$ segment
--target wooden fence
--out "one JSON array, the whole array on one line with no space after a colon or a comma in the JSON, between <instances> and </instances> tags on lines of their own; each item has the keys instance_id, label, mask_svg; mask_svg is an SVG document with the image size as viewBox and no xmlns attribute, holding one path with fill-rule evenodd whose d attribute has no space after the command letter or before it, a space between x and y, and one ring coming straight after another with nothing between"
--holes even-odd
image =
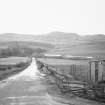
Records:
<instances>
[{"instance_id":1,"label":"wooden fence","mask_svg":"<svg viewBox=\"0 0 105 105\"><path fill-rule=\"evenodd\" d=\"M59 65L61 66L53 65L57 68L59 69L56 69L57 72L65 74L69 74L75 78L75 79L83 82L88 82L88 83L92 82L90 83L95 83L99 81L105 80L105 61L103 60L92 61L90 60L71 60L70 63L71 64L66 66L64 65ZM50 64L49 68L52 69L51 67L52 67Z\"/></svg>"}]
</instances>

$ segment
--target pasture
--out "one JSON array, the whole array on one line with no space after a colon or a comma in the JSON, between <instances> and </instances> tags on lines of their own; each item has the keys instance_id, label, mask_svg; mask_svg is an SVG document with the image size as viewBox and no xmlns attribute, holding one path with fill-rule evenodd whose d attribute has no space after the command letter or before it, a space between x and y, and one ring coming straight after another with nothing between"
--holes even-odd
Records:
<instances>
[{"instance_id":1,"label":"pasture","mask_svg":"<svg viewBox=\"0 0 105 105\"><path fill-rule=\"evenodd\" d=\"M30 61L28 57L9 57L7 58L1 58L0 61L0 80L4 79L11 75L15 74L25 69L30 63Z\"/></svg>"},{"instance_id":2,"label":"pasture","mask_svg":"<svg viewBox=\"0 0 105 105\"><path fill-rule=\"evenodd\" d=\"M88 81L89 79L89 65L88 60L70 60L60 59L46 58L39 58L39 60L45 63L53 66L57 68L57 71L58 69L60 73L61 72L65 74L70 74L74 76L75 78L75 79L83 81Z\"/></svg>"},{"instance_id":3,"label":"pasture","mask_svg":"<svg viewBox=\"0 0 105 105\"><path fill-rule=\"evenodd\" d=\"M26 57L10 57L6 58L0 58L0 65L13 65L21 62L25 62L29 59Z\"/></svg>"}]
</instances>

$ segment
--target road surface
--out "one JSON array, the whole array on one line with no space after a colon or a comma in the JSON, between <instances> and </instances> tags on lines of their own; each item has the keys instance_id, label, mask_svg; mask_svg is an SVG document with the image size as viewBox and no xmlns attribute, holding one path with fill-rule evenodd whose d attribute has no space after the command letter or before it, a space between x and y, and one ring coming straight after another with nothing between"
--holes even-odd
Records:
<instances>
[{"instance_id":1,"label":"road surface","mask_svg":"<svg viewBox=\"0 0 105 105\"><path fill-rule=\"evenodd\" d=\"M64 97L60 97L56 95L53 95L48 92L48 90L50 86L46 84L46 80L44 79L44 75L40 73L37 69L36 62L34 58L33 57L31 65L26 69L20 73L11 77L10 77L6 80L0 82L0 105L105 105L105 104L100 103L76 97L73 97L66 99ZM53 89L52 92L53 92L57 91Z\"/></svg>"}]
</instances>

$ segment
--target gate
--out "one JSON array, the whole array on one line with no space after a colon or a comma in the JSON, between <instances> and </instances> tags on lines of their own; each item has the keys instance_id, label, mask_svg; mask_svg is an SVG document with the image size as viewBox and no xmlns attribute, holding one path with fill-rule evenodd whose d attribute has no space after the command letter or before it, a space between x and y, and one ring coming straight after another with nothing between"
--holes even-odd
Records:
<instances>
[{"instance_id":1,"label":"gate","mask_svg":"<svg viewBox=\"0 0 105 105\"><path fill-rule=\"evenodd\" d=\"M98 81L102 81L105 80L105 61L103 60L98 60L96 61L85 61L87 63L85 65L81 64L80 65L75 63L70 65L70 73L69 71L70 75L71 75L77 80L78 80L90 83L94 83L94 84L98 82ZM82 62L84 63L84 61L81 61Z\"/></svg>"}]
</instances>

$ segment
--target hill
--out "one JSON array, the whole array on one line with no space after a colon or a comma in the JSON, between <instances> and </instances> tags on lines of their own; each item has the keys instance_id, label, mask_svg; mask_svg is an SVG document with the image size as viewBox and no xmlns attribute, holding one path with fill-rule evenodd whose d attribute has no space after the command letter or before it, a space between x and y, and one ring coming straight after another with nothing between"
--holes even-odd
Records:
<instances>
[{"instance_id":1,"label":"hill","mask_svg":"<svg viewBox=\"0 0 105 105\"><path fill-rule=\"evenodd\" d=\"M46 40L50 40L51 43L51 39L53 43L54 41L55 47L55 48L50 51L49 52L49 53L56 54L64 54L78 56L92 56L96 58L105 58L105 35L103 34L90 35L82 36L79 35L74 33L64 33L58 32L54 32L49 34L49 39ZM48 35L47 36L48 38Z\"/></svg>"},{"instance_id":2,"label":"hill","mask_svg":"<svg viewBox=\"0 0 105 105\"><path fill-rule=\"evenodd\" d=\"M56 32L52 32L44 35L31 35L17 34L11 33L1 34L0 37L1 41L0 43L0 47L7 45L5 44L9 45L11 42L12 46L14 42L18 42L25 46L29 46L33 47L38 46L36 47L40 46L42 49L42 47L47 48L51 48L48 52L48 53L59 54L64 54L80 56L93 56L99 58L99 57L104 58L105 58L105 35L103 34L90 35L82 36L75 33Z\"/></svg>"},{"instance_id":3,"label":"hill","mask_svg":"<svg viewBox=\"0 0 105 105\"><path fill-rule=\"evenodd\" d=\"M46 43L42 42L38 42L38 41L34 39L34 35L27 35L19 34L8 33L4 34L1 34L0 37L0 57L16 56L29 56L34 53L36 54L37 52L37 54L40 53L45 52L54 47L53 45Z\"/></svg>"}]
</instances>

